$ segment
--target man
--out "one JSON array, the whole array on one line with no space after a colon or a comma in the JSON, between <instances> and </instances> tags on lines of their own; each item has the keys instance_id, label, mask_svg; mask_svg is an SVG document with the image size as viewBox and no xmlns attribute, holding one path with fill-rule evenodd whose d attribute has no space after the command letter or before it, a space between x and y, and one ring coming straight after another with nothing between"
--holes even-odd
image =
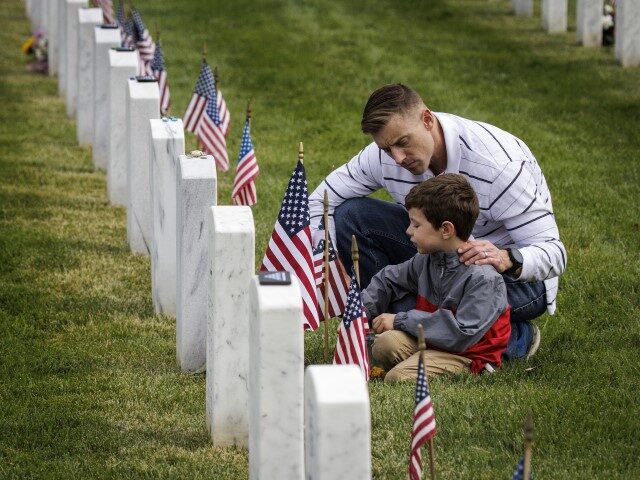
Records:
<instances>
[{"instance_id":1,"label":"man","mask_svg":"<svg viewBox=\"0 0 640 480\"><path fill-rule=\"evenodd\" d=\"M506 359L527 358L534 354L540 342L540 330L530 321L546 312L554 314L559 277L566 268L566 251L560 239L545 178L534 156L524 142L511 134L491 125L429 110L416 92L402 83L383 86L371 95L365 107L361 124L363 132L372 136L374 141L348 162L331 173L309 197L312 228L316 228L322 218L324 190L328 190L331 235L336 241L340 257L347 268L351 267L350 252L351 236L355 235L360 247L360 271L362 287L366 287L374 274L386 265L401 263L417 253L405 232L410 220L403 206L405 197L413 186L443 172L465 174L480 201L480 213L472 232L473 237L458 249L460 261L466 264L491 265L504 276L511 313L511 335L505 355ZM365 197L382 188L386 189L396 203ZM398 311L406 310L415 298L405 298Z\"/></svg>"}]
</instances>

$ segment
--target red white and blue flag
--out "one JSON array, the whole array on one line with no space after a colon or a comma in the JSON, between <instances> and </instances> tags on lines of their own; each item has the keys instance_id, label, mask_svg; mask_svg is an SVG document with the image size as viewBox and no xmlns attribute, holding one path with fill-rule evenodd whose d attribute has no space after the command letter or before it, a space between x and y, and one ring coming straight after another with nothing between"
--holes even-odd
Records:
<instances>
[{"instance_id":1,"label":"red white and blue flag","mask_svg":"<svg viewBox=\"0 0 640 480\"><path fill-rule=\"evenodd\" d=\"M524 480L524 456L522 456L519 461L514 471L512 479L515 480ZM533 475L531 472L529 475L529 480L533 480Z\"/></svg>"},{"instance_id":2,"label":"red white and blue flag","mask_svg":"<svg viewBox=\"0 0 640 480\"><path fill-rule=\"evenodd\" d=\"M197 128L196 134L203 146L205 152L213 155L217 166L221 171L227 171L229 168L229 160L227 151L225 134L222 128L222 122L217 100L217 90L214 85L212 96L207 101L204 113L201 117L200 122Z\"/></svg>"},{"instance_id":3,"label":"red white and blue flag","mask_svg":"<svg viewBox=\"0 0 640 480\"><path fill-rule=\"evenodd\" d=\"M322 236L317 243L313 251L314 257L314 270L317 289L318 305L321 318L324 318L324 289L325 281L328 281L328 317L332 318L342 314L344 310L349 288L349 278L334 248L329 235L328 255L329 265L328 272L324 272L324 252L325 248L324 231L325 233L323 222L321 222L314 235Z\"/></svg>"},{"instance_id":4,"label":"red white and blue flag","mask_svg":"<svg viewBox=\"0 0 640 480\"><path fill-rule=\"evenodd\" d=\"M102 9L103 15L103 22L106 24L112 24L114 21L113 13L112 0L93 0L96 6Z\"/></svg>"},{"instance_id":5,"label":"red white and blue flag","mask_svg":"<svg viewBox=\"0 0 640 480\"><path fill-rule=\"evenodd\" d=\"M362 302L360 289L354 272L352 276L343 316L338 330L336 348L333 364L353 364L359 367L366 381L369 381L370 368L366 340L366 335L365 328L368 323L365 311Z\"/></svg>"},{"instance_id":6,"label":"red white and blue flag","mask_svg":"<svg viewBox=\"0 0 640 480\"><path fill-rule=\"evenodd\" d=\"M139 66L138 70L140 75L152 74L150 65L153 60L156 47L149 32L145 26L140 14L136 9L132 9L131 13L133 28L133 36L135 45L137 49L139 61Z\"/></svg>"},{"instance_id":7,"label":"red white and blue flag","mask_svg":"<svg viewBox=\"0 0 640 480\"><path fill-rule=\"evenodd\" d=\"M124 8L122 0L120 0L116 12L116 22L120 28L121 44L122 47L135 47L134 32L134 28L133 23L131 19L127 20L125 16Z\"/></svg>"},{"instance_id":8,"label":"red white and blue flag","mask_svg":"<svg viewBox=\"0 0 640 480\"><path fill-rule=\"evenodd\" d=\"M421 480L422 474L421 447L431 439L436 433L436 424L434 411L429 391L424 363L422 353L419 357L416 387L416 394L410 456L409 463L409 476L410 480Z\"/></svg>"},{"instance_id":9,"label":"red white and blue flag","mask_svg":"<svg viewBox=\"0 0 640 480\"><path fill-rule=\"evenodd\" d=\"M313 267L311 233L307 183L304 167L299 160L289 181L285 196L261 266L260 271L288 271L296 275L300 283L303 305L303 329L317 330L319 323L316 292Z\"/></svg>"},{"instance_id":10,"label":"red white and blue flag","mask_svg":"<svg viewBox=\"0 0 640 480\"><path fill-rule=\"evenodd\" d=\"M257 196L255 180L259 173L259 169L251 139L250 132L250 119L247 118L244 128L243 133L232 193L233 204L249 206L254 205L257 201Z\"/></svg>"},{"instance_id":11,"label":"red white and blue flag","mask_svg":"<svg viewBox=\"0 0 640 480\"><path fill-rule=\"evenodd\" d=\"M150 66L153 77L158 81L160 93L160 111L162 115L166 115L168 113L170 105L170 93L167 81L167 72L165 66L163 52L160 41L158 39L153 59Z\"/></svg>"}]
</instances>

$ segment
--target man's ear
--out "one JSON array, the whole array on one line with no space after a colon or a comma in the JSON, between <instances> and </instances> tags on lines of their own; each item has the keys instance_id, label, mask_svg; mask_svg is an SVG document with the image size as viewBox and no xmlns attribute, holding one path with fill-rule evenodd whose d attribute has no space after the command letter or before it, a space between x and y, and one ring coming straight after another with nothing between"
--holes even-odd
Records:
<instances>
[{"instance_id":1,"label":"man's ear","mask_svg":"<svg viewBox=\"0 0 640 480\"><path fill-rule=\"evenodd\" d=\"M456 230L454 225L449 221L444 221L441 226L442 233L443 239L447 240L447 239L451 238L456 235Z\"/></svg>"},{"instance_id":2,"label":"man's ear","mask_svg":"<svg viewBox=\"0 0 640 480\"><path fill-rule=\"evenodd\" d=\"M432 112L426 106L422 111L422 121L424 125L427 130L431 131L432 128L435 122L434 121L434 116Z\"/></svg>"}]
</instances>

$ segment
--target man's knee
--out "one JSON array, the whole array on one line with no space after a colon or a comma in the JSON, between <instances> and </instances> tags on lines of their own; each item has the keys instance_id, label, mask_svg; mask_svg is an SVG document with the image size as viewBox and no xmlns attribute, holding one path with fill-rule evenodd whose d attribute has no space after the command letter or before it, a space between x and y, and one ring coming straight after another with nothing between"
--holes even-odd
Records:
<instances>
[{"instance_id":1,"label":"man's knee","mask_svg":"<svg viewBox=\"0 0 640 480\"><path fill-rule=\"evenodd\" d=\"M346 200L337 207L334 212L334 220L336 227L336 231L354 231L355 224L359 219L362 214L368 210L371 199L364 197L359 197Z\"/></svg>"},{"instance_id":2,"label":"man's knee","mask_svg":"<svg viewBox=\"0 0 640 480\"><path fill-rule=\"evenodd\" d=\"M395 330L390 330L377 336L372 346L372 355L373 363L383 368L384 370L389 371L412 354L414 349L411 341L406 333Z\"/></svg>"}]
</instances>

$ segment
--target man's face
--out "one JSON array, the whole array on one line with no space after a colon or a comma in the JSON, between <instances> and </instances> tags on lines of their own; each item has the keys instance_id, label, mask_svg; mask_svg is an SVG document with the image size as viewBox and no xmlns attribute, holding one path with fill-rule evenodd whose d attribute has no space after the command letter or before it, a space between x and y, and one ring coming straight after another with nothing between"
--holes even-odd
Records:
<instances>
[{"instance_id":1,"label":"man's face","mask_svg":"<svg viewBox=\"0 0 640 480\"><path fill-rule=\"evenodd\" d=\"M442 250L443 236L440 230L435 228L426 218L421 210L416 208L410 208L408 212L410 221L409 227L407 228L406 232L410 237L411 242L415 245L419 253L433 253Z\"/></svg>"},{"instance_id":2,"label":"man's face","mask_svg":"<svg viewBox=\"0 0 640 480\"><path fill-rule=\"evenodd\" d=\"M393 158L395 162L415 175L420 175L426 172L429 167L435 148L433 137L431 133L434 123L433 114L423 106L411 110L402 115L394 114L389 121L373 138L376 144L384 151Z\"/></svg>"}]
</instances>

